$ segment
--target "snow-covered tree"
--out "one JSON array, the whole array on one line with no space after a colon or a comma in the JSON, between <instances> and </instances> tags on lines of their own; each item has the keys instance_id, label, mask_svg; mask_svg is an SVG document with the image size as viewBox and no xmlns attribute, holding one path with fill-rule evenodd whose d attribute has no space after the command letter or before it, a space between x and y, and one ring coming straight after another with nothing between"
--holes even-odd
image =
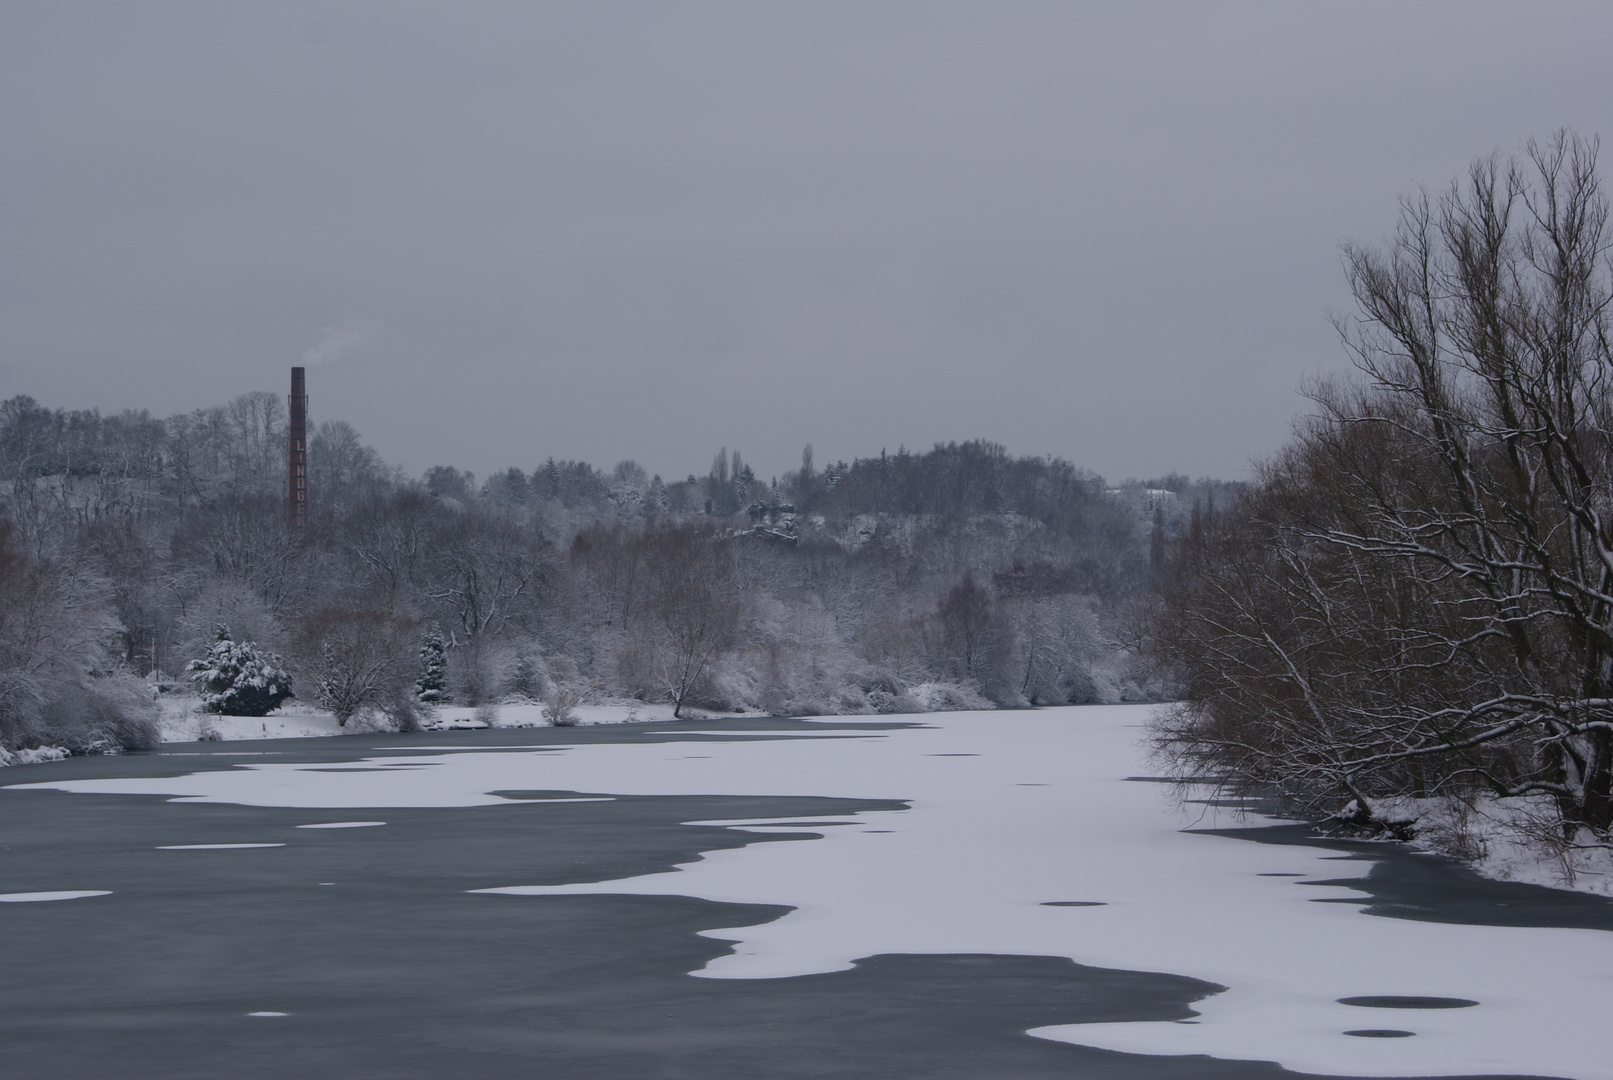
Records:
<instances>
[{"instance_id":1,"label":"snow-covered tree","mask_svg":"<svg viewBox=\"0 0 1613 1080\"><path fill-rule=\"evenodd\" d=\"M260 654L254 643L232 641L228 628L220 626L217 638L206 658L192 661L187 667L187 675L201 686L203 709L216 714L262 717L293 695L291 680L278 655L266 652Z\"/></svg>"},{"instance_id":2,"label":"snow-covered tree","mask_svg":"<svg viewBox=\"0 0 1613 1080\"><path fill-rule=\"evenodd\" d=\"M416 683L410 661L416 627L407 621L378 611L332 606L303 617L294 649L300 671L313 686L314 700L333 713L341 727L358 714L384 714L407 731L417 728L421 709L413 693Z\"/></svg>"},{"instance_id":3,"label":"snow-covered tree","mask_svg":"<svg viewBox=\"0 0 1613 1080\"><path fill-rule=\"evenodd\" d=\"M446 644L440 629L434 626L428 632L420 648L420 672L415 688L419 700L429 703L439 703L447 700L446 679Z\"/></svg>"}]
</instances>

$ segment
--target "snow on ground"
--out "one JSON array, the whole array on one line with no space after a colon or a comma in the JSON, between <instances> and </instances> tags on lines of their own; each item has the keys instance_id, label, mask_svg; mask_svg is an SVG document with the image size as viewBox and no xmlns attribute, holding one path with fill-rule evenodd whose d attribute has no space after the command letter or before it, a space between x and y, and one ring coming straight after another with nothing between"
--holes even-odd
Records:
<instances>
[{"instance_id":1,"label":"snow on ground","mask_svg":"<svg viewBox=\"0 0 1613 1080\"><path fill-rule=\"evenodd\" d=\"M167 696L161 699L160 731L163 743L216 739L223 741L371 734L379 729L359 718L342 728L331 713L294 702L262 718L213 715L199 710L200 699L193 696ZM626 701L595 705L579 705L573 709L579 726L672 720L673 705ZM500 704L493 720L493 727L549 727L539 703ZM474 708L466 706L440 706L428 728L479 728L487 726ZM739 714L692 712L692 717L707 718Z\"/></svg>"},{"instance_id":2,"label":"snow on ground","mask_svg":"<svg viewBox=\"0 0 1613 1080\"><path fill-rule=\"evenodd\" d=\"M87 792L162 793L183 801L328 808L492 805L497 790L532 789L620 795L796 795L909 800L911 810L834 816L813 827L800 820L707 823L750 830L818 832L822 840L718 851L669 872L594 884L531 886L516 879L500 890L515 905L558 894L688 895L721 901L792 906L792 912L765 925L710 931L735 948L696 974L718 978L773 978L843 969L860 957L885 953L982 953L1068 956L1082 964L1194 976L1229 988L1203 1001L1193 1021L1076 1025L1037 1029L1038 1036L1120 1051L1273 1060L1295 1070L1369 1076L1523 1073L1613 1080L1602 1031L1613 990L1613 935L1594 931L1445 925L1365 916L1354 905L1310 901L1355 894L1305 881L1363 876L1369 867L1325 849L1276 846L1180 831L1207 818L1174 802L1166 785L1124 779L1147 771L1140 737L1148 706L1121 706L933 715L919 728L854 733L825 728L822 737L710 739L697 744L657 741L371 757L361 771L336 773L279 761L177 777L86 780L28 786ZM1383 995L1471 998L1476 1007L1417 1011L1341 1004L1339 999ZM1410 1038L1356 1037L1346 1031L1412 1030Z\"/></svg>"},{"instance_id":3,"label":"snow on ground","mask_svg":"<svg viewBox=\"0 0 1613 1080\"><path fill-rule=\"evenodd\" d=\"M0 746L0 767L24 764L35 764L44 762L64 760L71 755L65 748L54 746L44 747L23 749L13 752Z\"/></svg>"}]
</instances>

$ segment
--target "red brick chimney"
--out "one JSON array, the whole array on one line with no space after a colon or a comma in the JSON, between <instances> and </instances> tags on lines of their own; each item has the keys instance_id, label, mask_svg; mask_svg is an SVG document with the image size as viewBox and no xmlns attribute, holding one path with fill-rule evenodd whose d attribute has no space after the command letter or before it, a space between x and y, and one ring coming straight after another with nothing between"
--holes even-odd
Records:
<instances>
[{"instance_id":1,"label":"red brick chimney","mask_svg":"<svg viewBox=\"0 0 1613 1080\"><path fill-rule=\"evenodd\" d=\"M289 401L289 492L288 513L290 526L294 529L305 528L307 521L307 415L308 397L306 392L305 367L292 367L291 372L291 391Z\"/></svg>"}]
</instances>

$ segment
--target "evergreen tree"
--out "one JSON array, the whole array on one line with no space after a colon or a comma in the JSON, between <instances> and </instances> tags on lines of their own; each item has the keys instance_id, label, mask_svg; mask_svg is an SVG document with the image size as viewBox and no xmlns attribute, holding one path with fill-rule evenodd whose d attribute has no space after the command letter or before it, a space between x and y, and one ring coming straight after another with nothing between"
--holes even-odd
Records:
<instances>
[{"instance_id":1,"label":"evergreen tree","mask_svg":"<svg viewBox=\"0 0 1613 1080\"><path fill-rule=\"evenodd\" d=\"M191 679L201 685L204 711L225 715L262 717L293 696L291 678L283 668L281 658L273 653L259 653L254 643L232 641L227 627L220 626L215 642L205 659L191 661L186 670Z\"/></svg>"},{"instance_id":2,"label":"evergreen tree","mask_svg":"<svg viewBox=\"0 0 1613 1080\"><path fill-rule=\"evenodd\" d=\"M435 703L447 701L446 682L446 645L440 629L433 627L428 633L422 644L420 651L421 673L416 683L416 695L422 702Z\"/></svg>"}]
</instances>

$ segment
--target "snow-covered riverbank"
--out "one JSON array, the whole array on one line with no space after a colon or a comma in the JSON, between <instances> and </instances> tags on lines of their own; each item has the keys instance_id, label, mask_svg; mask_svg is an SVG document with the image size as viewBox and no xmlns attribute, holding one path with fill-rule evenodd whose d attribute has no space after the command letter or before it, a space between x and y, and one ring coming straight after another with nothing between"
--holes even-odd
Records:
<instances>
[{"instance_id":1,"label":"snow-covered riverbank","mask_svg":"<svg viewBox=\"0 0 1613 1080\"><path fill-rule=\"evenodd\" d=\"M166 696L161 699L160 733L164 743L219 740L226 741L375 734L378 729L357 718L344 728L331 713L293 702L263 718L222 716L201 712L198 697ZM573 711L577 726L673 720L671 704L650 704L634 701L574 706ZM493 713L492 726L514 728L549 727L542 705L534 703L501 704ZM483 728L489 725L469 706L439 706L427 729ZM696 717L735 715L695 712Z\"/></svg>"}]
</instances>

